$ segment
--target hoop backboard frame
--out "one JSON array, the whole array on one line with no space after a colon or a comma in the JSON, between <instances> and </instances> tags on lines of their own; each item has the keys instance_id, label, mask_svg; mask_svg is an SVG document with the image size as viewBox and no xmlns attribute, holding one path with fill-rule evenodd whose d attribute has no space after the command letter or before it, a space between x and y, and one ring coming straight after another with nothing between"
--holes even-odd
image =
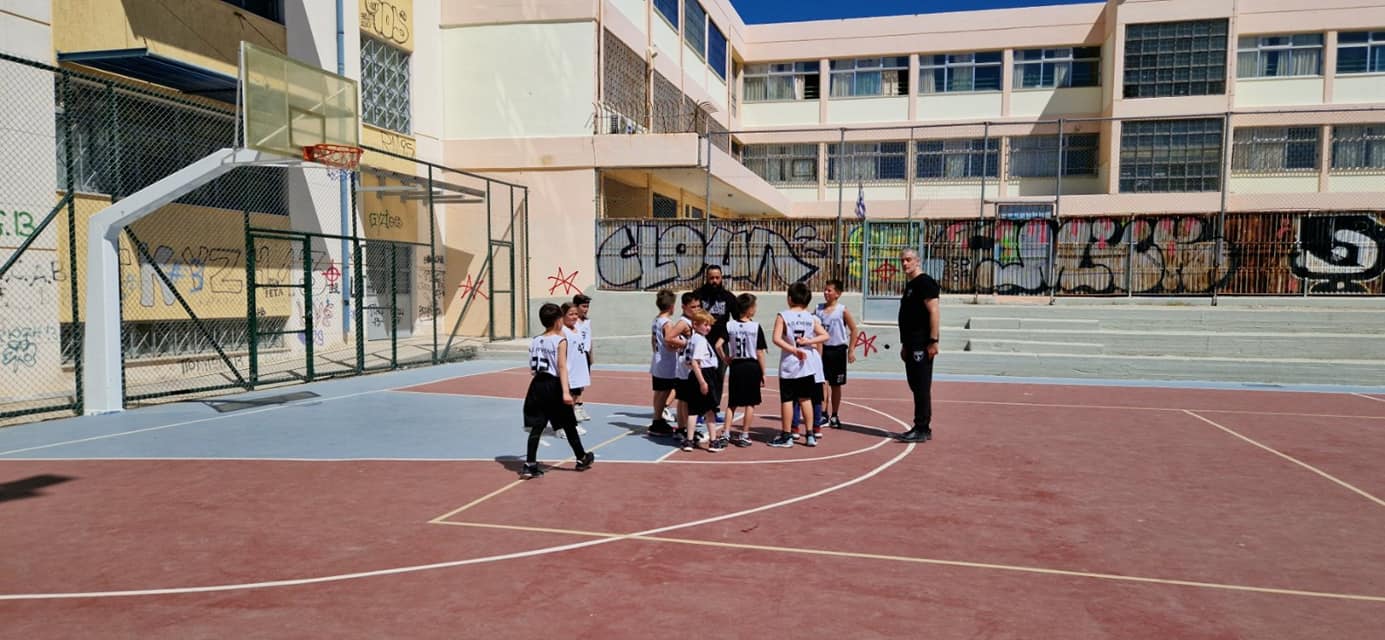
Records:
<instances>
[{"instance_id":1,"label":"hoop backboard frame","mask_svg":"<svg viewBox=\"0 0 1385 640\"><path fill-rule=\"evenodd\" d=\"M355 80L330 72L246 42L241 42L239 78L240 93L239 115L240 135L236 143L240 147L303 161L305 147L322 144L360 148L360 128L359 85Z\"/></svg>"}]
</instances>

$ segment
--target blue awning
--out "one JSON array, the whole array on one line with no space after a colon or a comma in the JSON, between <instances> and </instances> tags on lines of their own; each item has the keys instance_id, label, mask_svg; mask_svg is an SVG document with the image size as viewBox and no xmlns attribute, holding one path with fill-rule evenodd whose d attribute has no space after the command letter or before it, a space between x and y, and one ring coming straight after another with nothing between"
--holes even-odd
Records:
<instances>
[{"instance_id":1,"label":"blue awning","mask_svg":"<svg viewBox=\"0 0 1385 640\"><path fill-rule=\"evenodd\" d=\"M205 97L233 104L236 100L237 78L232 76L150 52L146 48L58 53L59 62L70 62L176 89L187 94Z\"/></svg>"}]
</instances>

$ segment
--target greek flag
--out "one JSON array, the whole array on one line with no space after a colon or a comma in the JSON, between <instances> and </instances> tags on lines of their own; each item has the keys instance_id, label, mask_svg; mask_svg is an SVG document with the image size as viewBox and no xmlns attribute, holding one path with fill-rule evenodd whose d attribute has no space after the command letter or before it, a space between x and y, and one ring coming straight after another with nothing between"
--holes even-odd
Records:
<instances>
[{"instance_id":1,"label":"greek flag","mask_svg":"<svg viewBox=\"0 0 1385 640\"><path fill-rule=\"evenodd\" d=\"M863 183L858 183L858 197L855 208L855 214L858 219L864 220L866 216L866 207L864 194Z\"/></svg>"}]
</instances>

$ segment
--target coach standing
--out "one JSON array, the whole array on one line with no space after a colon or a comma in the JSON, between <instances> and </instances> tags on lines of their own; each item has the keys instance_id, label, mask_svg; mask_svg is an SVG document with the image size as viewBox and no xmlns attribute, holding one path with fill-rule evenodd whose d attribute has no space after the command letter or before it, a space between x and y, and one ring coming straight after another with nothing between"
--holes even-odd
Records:
<instances>
[{"instance_id":1,"label":"coach standing","mask_svg":"<svg viewBox=\"0 0 1385 640\"><path fill-rule=\"evenodd\" d=\"M914 420L912 428L899 436L901 442L925 442L931 439L931 388L934 359L939 349L940 313L939 303L940 287L934 279L923 272L917 251L907 250L901 254L901 261L908 280L901 299L898 320L901 342L901 356L905 364L906 377L914 399Z\"/></svg>"},{"instance_id":2,"label":"coach standing","mask_svg":"<svg viewBox=\"0 0 1385 640\"><path fill-rule=\"evenodd\" d=\"M728 320L736 317L739 312L735 294L725 288L722 268L718 265L707 265L704 272L706 281L695 293L701 302L702 308L715 318L715 323L707 339L714 345L718 345L718 339L726 339ZM722 347L717 347L720 374L713 383L712 394L717 403L718 416L721 414L722 388L729 360Z\"/></svg>"}]
</instances>

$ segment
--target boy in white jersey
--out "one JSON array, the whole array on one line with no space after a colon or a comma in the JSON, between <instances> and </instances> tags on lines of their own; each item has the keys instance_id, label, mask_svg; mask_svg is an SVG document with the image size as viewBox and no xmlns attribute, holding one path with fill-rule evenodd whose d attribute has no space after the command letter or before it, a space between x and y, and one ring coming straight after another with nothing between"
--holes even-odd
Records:
<instances>
[{"instance_id":1,"label":"boy in white jersey","mask_svg":"<svg viewBox=\"0 0 1385 640\"><path fill-rule=\"evenodd\" d=\"M706 336L710 333L715 320L711 315L699 309L691 317L693 331L679 357L679 382L678 395L686 431L682 445L682 451L692 451L695 447L696 418L703 415L709 432L709 452L718 452L724 450L726 444L719 439L714 414L717 408L717 403L711 389L719 372L717 356Z\"/></svg>"},{"instance_id":2,"label":"boy in white jersey","mask_svg":"<svg viewBox=\"0 0 1385 640\"><path fill-rule=\"evenodd\" d=\"M675 364L675 380L684 378L684 370L678 365L681 361L681 354L687 343L692 333L692 322L690 316L695 312L701 309L699 300L694 292L685 292L681 297L682 315L676 319L670 321L664 325L663 333L665 345L674 353L673 360ZM676 392L678 396L676 423L680 429L686 423L686 403L682 402L681 393Z\"/></svg>"},{"instance_id":3,"label":"boy in white jersey","mask_svg":"<svg viewBox=\"0 0 1385 640\"><path fill-rule=\"evenodd\" d=\"M572 304L578 312L578 323L572 330L578 334L579 340L579 350L583 355L588 371L594 363L592 349L592 334L591 323L588 316L591 301L590 297L579 293L573 297ZM574 412L578 419L584 421L591 421L591 416L587 414L583 406L582 395L585 386L573 388L573 393L575 404Z\"/></svg>"},{"instance_id":4,"label":"boy in white jersey","mask_svg":"<svg viewBox=\"0 0 1385 640\"><path fill-rule=\"evenodd\" d=\"M676 418L676 410L671 408L671 398L676 388L676 351L668 347L664 335L665 327L673 320L672 316L675 299L674 291L663 289L656 293L656 305L660 311L651 324L651 361L650 370L653 394L652 410L653 420L647 430L651 435L669 436L674 434L674 428L669 421Z\"/></svg>"},{"instance_id":5,"label":"boy in white jersey","mask_svg":"<svg viewBox=\"0 0 1385 640\"><path fill-rule=\"evenodd\" d=\"M844 286L840 280L832 279L827 282L824 291L825 303L818 306L815 314L829 335L829 340L822 346L823 371L829 393L823 408L825 412L830 411L827 423L834 428L842 428L838 415L842 399L842 388L847 382L847 363L854 363L854 337L857 331L857 325L849 310L839 300Z\"/></svg>"},{"instance_id":6,"label":"boy in white jersey","mask_svg":"<svg viewBox=\"0 0 1385 640\"><path fill-rule=\"evenodd\" d=\"M591 381L589 365L582 348L582 337L578 332L580 320L577 307L565 302L560 308L563 314L563 333L568 345L568 363L569 387L576 403L580 406L579 398L584 388L590 385ZM590 416L579 415L574 409L574 415L579 420L589 420ZM579 425L576 431L581 435L586 435L586 430ZM558 437L565 437L565 433L559 430Z\"/></svg>"},{"instance_id":7,"label":"boy in white jersey","mask_svg":"<svg viewBox=\"0 0 1385 640\"><path fill-rule=\"evenodd\" d=\"M811 414L811 403L820 393L821 387L815 379L820 373L820 362L814 347L828 340L828 335L816 318L806 310L811 300L811 292L804 283L794 283L787 290L788 309L777 314L773 331L773 341L781 350L779 377L781 408L781 433L768 444L775 447L792 447L793 408L796 403L805 417ZM805 446L817 446L816 438L810 431L804 439Z\"/></svg>"},{"instance_id":8,"label":"boy in white jersey","mask_svg":"<svg viewBox=\"0 0 1385 640\"><path fill-rule=\"evenodd\" d=\"M576 468L580 472L591 467L594 461L594 453L585 451L576 428L577 422L572 407L574 401L570 393L568 367L568 350L567 341L562 332L563 313L558 305L547 303L539 309L539 318L546 328L546 332L531 341L530 354L531 381L523 406L524 427L529 430L525 463L520 473L522 480L541 476L545 472L537 465L537 451L542 434L549 423L565 433L577 461Z\"/></svg>"},{"instance_id":9,"label":"boy in white jersey","mask_svg":"<svg viewBox=\"0 0 1385 640\"><path fill-rule=\"evenodd\" d=\"M738 408L743 410L743 420L738 437L728 441L738 447L751 447L750 431L754 410L761 402L761 389L765 383L765 355L768 347L761 326L753 320L756 310L756 296L746 293L737 297L738 317L727 322L725 343L722 350L730 358L728 389L728 415L734 416ZM723 446L726 442L727 435L722 435Z\"/></svg>"}]
</instances>

